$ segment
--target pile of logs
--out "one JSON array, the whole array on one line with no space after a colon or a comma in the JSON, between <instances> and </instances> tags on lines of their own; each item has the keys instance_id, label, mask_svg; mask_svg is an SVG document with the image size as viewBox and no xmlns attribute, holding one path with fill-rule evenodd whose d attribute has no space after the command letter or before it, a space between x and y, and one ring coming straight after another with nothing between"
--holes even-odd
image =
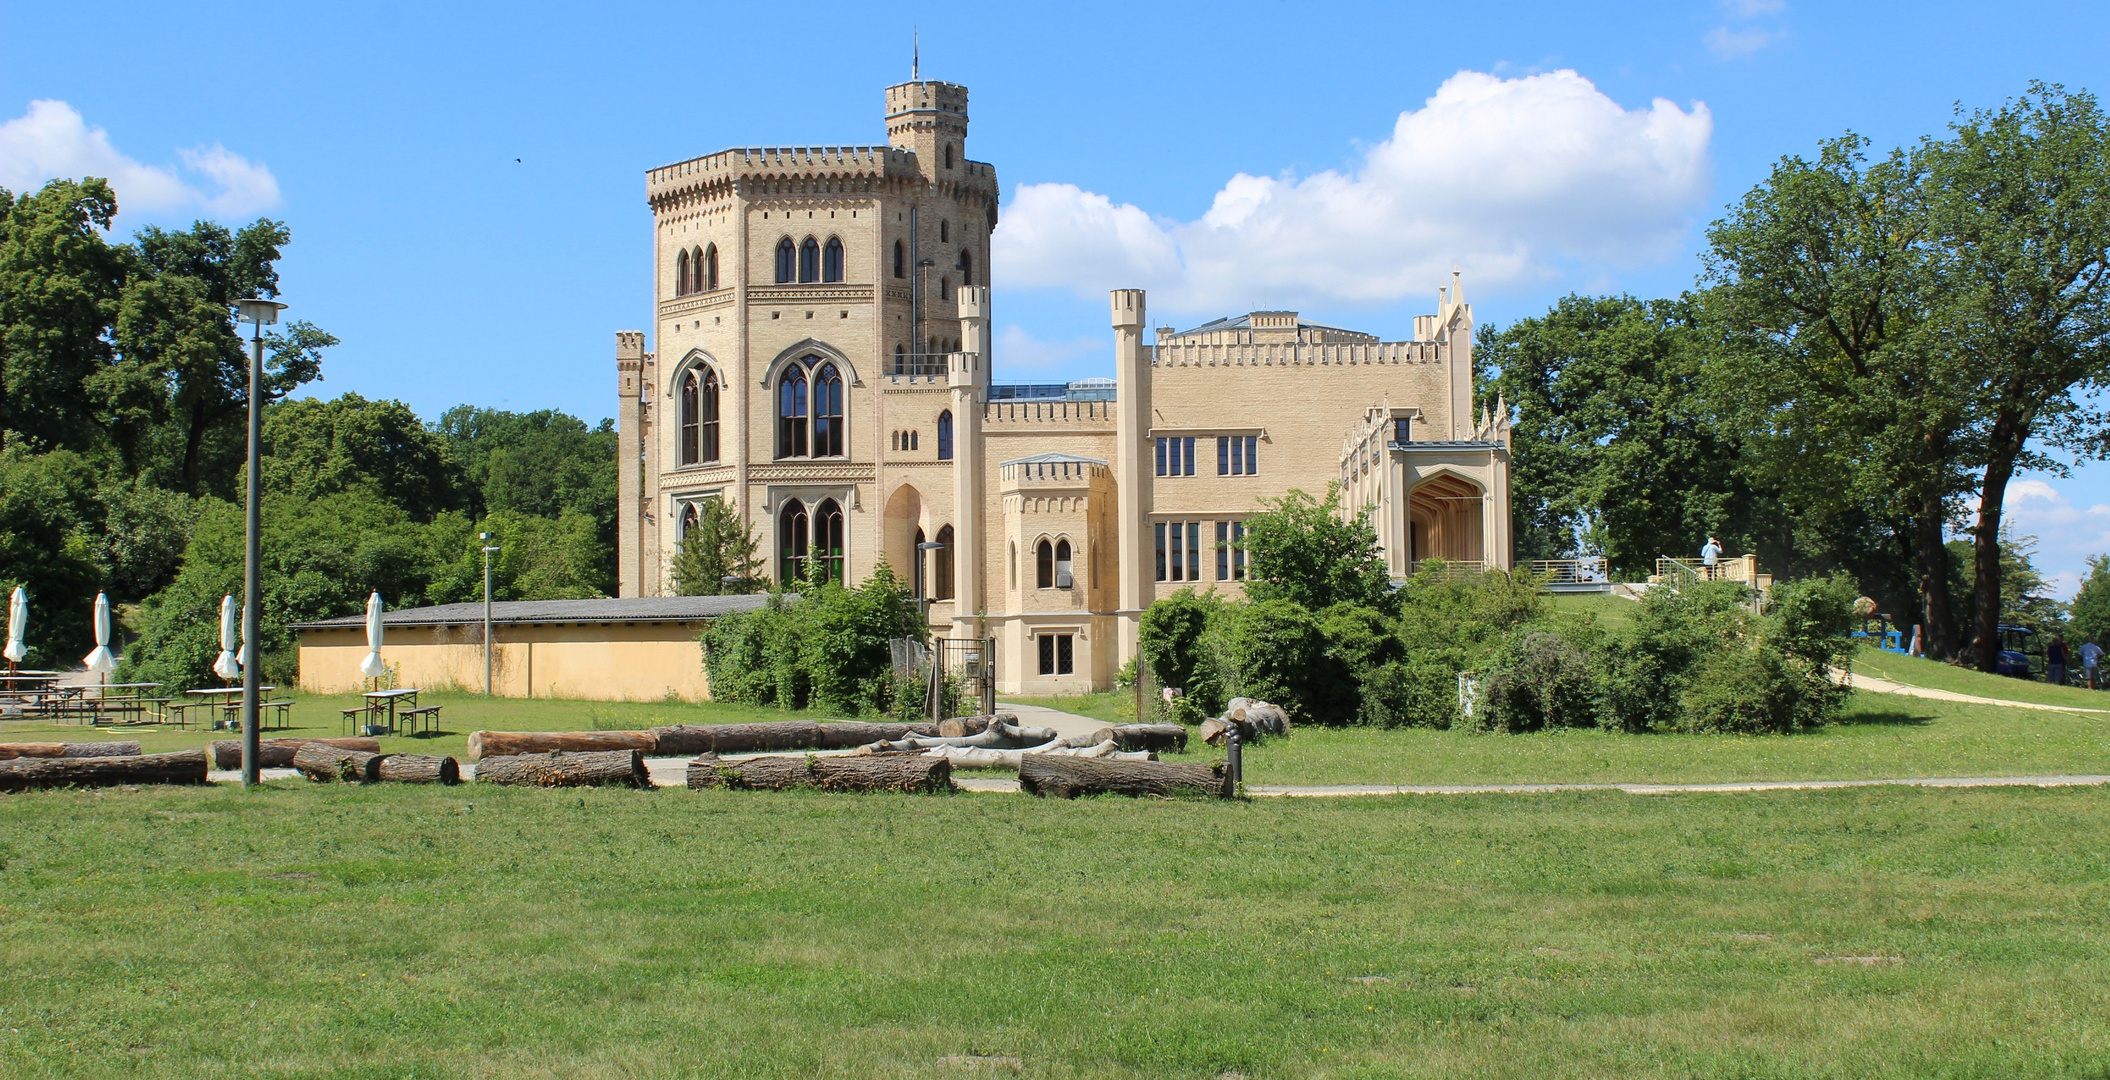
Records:
<instances>
[{"instance_id":1,"label":"pile of logs","mask_svg":"<svg viewBox=\"0 0 2110 1080\"><path fill-rule=\"evenodd\" d=\"M379 739L368 737L352 738L288 738L260 740L258 768L283 768L294 767L294 756L303 745L322 745L347 750L379 753ZM241 768L241 741L237 739L225 739L213 742L212 753L215 767L224 770Z\"/></svg>"},{"instance_id":2,"label":"pile of logs","mask_svg":"<svg viewBox=\"0 0 2110 1080\"><path fill-rule=\"evenodd\" d=\"M1090 736L1064 738L1051 729L1019 726L1000 714L982 731L974 735L942 736L910 735L899 739L875 741L856 750L859 755L917 754L948 761L954 769L1018 771L1024 756L1042 755L1136 761L1154 761L1157 755L1149 750L1122 751L1117 728L1104 729ZM1147 741L1151 736L1131 733L1132 741Z\"/></svg>"},{"instance_id":3,"label":"pile of logs","mask_svg":"<svg viewBox=\"0 0 2110 1080\"><path fill-rule=\"evenodd\" d=\"M90 758L135 756L141 754L141 744L137 741L116 741L110 742L70 743L46 742L0 743L0 761L24 758Z\"/></svg>"},{"instance_id":4,"label":"pile of logs","mask_svg":"<svg viewBox=\"0 0 2110 1080\"><path fill-rule=\"evenodd\" d=\"M548 787L614 786L650 787L650 780L642 752L635 748L583 752L551 751L488 757L476 764L475 778L478 783Z\"/></svg>"},{"instance_id":5,"label":"pile of logs","mask_svg":"<svg viewBox=\"0 0 2110 1080\"><path fill-rule=\"evenodd\" d=\"M209 775L205 750L141 755L138 742L114 744L7 744L13 755L0 760L0 792L16 792L39 788L149 784L205 784ZM86 756L68 751L82 746L116 751ZM44 746L65 747L54 754L41 751ZM37 748L25 753L23 747Z\"/></svg>"},{"instance_id":6,"label":"pile of logs","mask_svg":"<svg viewBox=\"0 0 2110 1080\"><path fill-rule=\"evenodd\" d=\"M806 788L840 792L894 792L912 794L934 794L954 791L951 762L945 759L901 752L874 756L765 756L725 761L712 754L701 755L687 765L687 786L693 790L721 787L737 790L780 790Z\"/></svg>"},{"instance_id":7,"label":"pile of logs","mask_svg":"<svg viewBox=\"0 0 2110 1080\"><path fill-rule=\"evenodd\" d=\"M319 782L382 782L459 784L461 780L459 763L452 757L409 754L381 754L370 750L333 745L342 742L375 742L371 739L359 740L285 740L301 742L288 759L291 766L311 780Z\"/></svg>"},{"instance_id":8,"label":"pile of logs","mask_svg":"<svg viewBox=\"0 0 2110 1080\"><path fill-rule=\"evenodd\" d=\"M1074 798L1083 795L1105 794L1165 798L1187 796L1231 798L1235 795L1234 785L1222 762L1207 764L1113 761L1034 754L1025 756L1018 771L1021 790L1040 797Z\"/></svg>"},{"instance_id":9,"label":"pile of logs","mask_svg":"<svg viewBox=\"0 0 2110 1080\"><path fill-rule=\"evenodd\" d=\"M950 726L954 735L972 735L987 729L994 717L973 717L930 723L817 722L800 720L714 725L673 725L646 730L551 732L476 731L469 735L467 753L470 760L535 753L633 751L649 756L682 756L798 750L851 749L875 742L918 736L941 737Z\"/></svg>"},{"instance_id":10,"label":"pile of logs","mask_svg":"<svg viewBox=\"0 0 2110 1080\"><path fill-rule=\"evenodd\" d=\"M1273 704L1239 696L1229 702L1223 715L1204 720L1198 729L1203 740L1211 746L1224 745L1231 729L1236 726L1241 744L1259 744L1265 737L1288 735L1290 728L1289 719L1283 709Z\"/></svg>"}]
</instances>

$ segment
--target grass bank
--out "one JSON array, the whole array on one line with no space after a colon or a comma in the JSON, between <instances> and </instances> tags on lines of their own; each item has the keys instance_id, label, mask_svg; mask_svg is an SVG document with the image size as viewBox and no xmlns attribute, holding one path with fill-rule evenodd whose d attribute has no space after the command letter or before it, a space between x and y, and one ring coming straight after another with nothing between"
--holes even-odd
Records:
<instances>
[{"instance_id":1,"label":"grass bank","mask_svg":"<svg viewBox=\"0 0 2110 1080\"><path fill-rule=\"evenodd\" d=\"M316 787L286 781L270 788L33 794L0 799L0 1072L13 1077L235 1074L581 1077L1334 1077L2013 1077L2097 1075L2110 1066L2110 1032L2099 1021L2110 973L2100 942L2110 801L2101 790L1823 792L1663 798L1602 794L1186 804L721 793Z\"/></svg>"}]
</instances>

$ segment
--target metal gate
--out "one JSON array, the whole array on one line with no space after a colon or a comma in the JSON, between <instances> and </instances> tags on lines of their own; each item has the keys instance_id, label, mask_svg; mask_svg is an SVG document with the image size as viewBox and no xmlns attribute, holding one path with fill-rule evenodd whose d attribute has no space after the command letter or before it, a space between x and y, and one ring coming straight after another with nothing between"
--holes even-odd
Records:
<instances>
[{"instance_id":1,"label":"metal gate","mask_svg":"<svg viewBox=\"0 0 2110 1080\"><path fill-rule=\"evenodd\" d=\"M926 716L934 721L961 715L991 715L994 711L996 644L994 638L934 638L931 643L931 660L926 688Z\"/></svg>"}]
</instances>

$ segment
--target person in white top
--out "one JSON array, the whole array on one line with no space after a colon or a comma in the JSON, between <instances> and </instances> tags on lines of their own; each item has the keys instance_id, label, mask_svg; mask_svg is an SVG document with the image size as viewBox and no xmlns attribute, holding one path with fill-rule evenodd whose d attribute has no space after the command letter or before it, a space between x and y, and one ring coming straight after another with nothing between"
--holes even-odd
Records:
<instances>
[{"instance_id":1,"label":"person in white top","mask_svg":"<svg viewBox=\"0 0 2110 1080\"><path fill-rule=\"evenodd\" d=\"M2104 651L2094 640L2089 639L2079 649L2087 686L2091 689L2099 689L2101 685L2100 680L2100 664Z\"/></svg>"},{"instance_id":2,"label":"person in white top","mask_svg":"<svg viewBox=\"0 0 2110 1080\"><path fill-rule=\"evenodd\" d=\"M1713 575L1713 570L1718 564L1723 551L1716 538L1710 534L1700 552L1702 565L1708 570L1707 576L1711 579Z\"/></svg>"}]
</instances>

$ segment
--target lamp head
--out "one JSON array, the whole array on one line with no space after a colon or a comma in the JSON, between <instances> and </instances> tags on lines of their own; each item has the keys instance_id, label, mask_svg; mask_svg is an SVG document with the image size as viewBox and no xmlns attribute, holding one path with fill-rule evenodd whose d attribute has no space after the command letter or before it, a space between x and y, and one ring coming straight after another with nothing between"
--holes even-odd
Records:
<instances>
[{"instance_id":1,"label":"lamp head","mask_svg":"<svg viewBox=\"0 0 2110 1080\"><path fill-rule=\"evenodd\" d=\"M493 539L494 534L490 532L480 532L478 535L479 541L488 542Z\"/></svg>"},{"instance_id":2,"label":"lamp head","mask_svg":"<svg viewBox=\"0 0 2110 1080\"><path fill-rule=\"evenodd\" d=\"M278 313L289 305L274 300L252 297L237 300L236 304L241 320L253 323L258 327L277 324Z\"/></svg>"}]
</instances>

